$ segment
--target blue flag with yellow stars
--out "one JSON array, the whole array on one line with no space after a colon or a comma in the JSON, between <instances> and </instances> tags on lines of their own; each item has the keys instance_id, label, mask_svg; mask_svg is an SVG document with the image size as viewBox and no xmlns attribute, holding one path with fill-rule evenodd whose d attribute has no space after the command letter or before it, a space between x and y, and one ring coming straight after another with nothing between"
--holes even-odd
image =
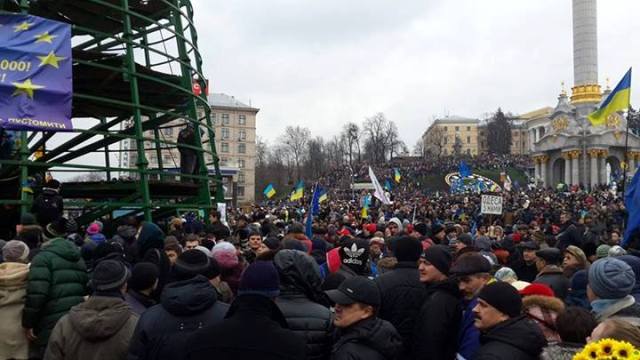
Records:
<instances>
[{"instance_id":1,"label":"blue flag with yellow stars","mask_svg":"<svg viewBox=\"0 0 640 360\"><path fill-rule=\"evenodd\" d=\"M72 74L71 25L30 15L3 13L0 17L0 126L6 129L38 131L72 131L71 113L72 107Z\"/></svg>"}]
</instances>

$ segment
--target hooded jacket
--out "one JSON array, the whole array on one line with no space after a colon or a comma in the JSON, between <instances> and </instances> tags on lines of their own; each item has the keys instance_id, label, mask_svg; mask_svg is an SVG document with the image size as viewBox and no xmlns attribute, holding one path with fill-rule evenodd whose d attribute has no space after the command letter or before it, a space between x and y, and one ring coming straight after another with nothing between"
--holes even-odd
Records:
<instances>
[{"instance_id":1,"label":"hooded jacket","mask_svg":"<svg viewBox=\"0 0 640 360\"><path fill-rule=\"evenodd\" d=\"M87 301L72 308L68 314L62 317L55 327L51 335L44 359L49 360L109 360L126 359L127 352L130 340L139 317L133 313L122 298L101 296L92 296Z\"/></svg>"},{"instance_id":2,"label":"hooded jacket","mask_svg":"<svg viewBox=\"0 0 640 360\"><path fill-rule=\"evenodd\" d=\"M199 275L191 279L177 282L167 285L162 294L160 304L153 306L143 313L135 330L129 352L128 359L183 359L186 353L186 343L188 336L197 330L208 325L219 324L224 317L229 307L228 305L217 301L217 294L215 289L204 276Z\"/></svg>"},{"instance_id":3,"label":"hooded jacket","mask_svg":"<svg viewBox=\"0 0 640 360\"><path fill-rule=\"evenodd\" d=\"M560 335L557 332L555 324L557 316L564 311L565 307L563 301L555 297L536 295L531 295L523 297L523 312L538 325L549 343L561 341Z\"/></svg>"},{"instance_id":4,"label":"hooded jacket","mask_svg":"<svg viewBox=\"0 0 640 360\"><path fill-rule=\"evenodd\" d=\"M543 349L547 344L543 334L537 325L523 316L519 316L500 323L490 329L480 337L481 346L475 355L474 360L537 360Z\"/></svg>"},{"instance_id":5,"label":"hooded jacket","mask_svg":"<svg viewBox=\"0 0 640 360\"><path fill-rule=\"evenodd\" d=\"M41 250L31 263L27 286L27 294L22 319L22 327L27 328L32 328L37 338L33 344L43 347L47 344L49 335L58 320L74 306L84 301L88 280L85 264L81 258L80 253L74 244L64 238L56 238L43 245Z\"/></svg>"},{"instance_id":6,"label":"hooded jacket","mask_svg":"<svg viewBox=\"0 0 640 360\"><path fill-rule=\"evenodd\" d=\"M376 317L372 317L361 321L345 329L341 329L336 332L336 339L332 351L331 360L391 360L396 358L402 352L402 341L400 336L391 323Z\"/></svg>"},{"instance_id":7,"label":"hooded jacket","mask_svg":"<svg viewBox=\"0 0 640 360\"><path fill-rule=\"evenodd\" d=\"M306 359L305 341L301 336L287 329L287 323L282 313L272 300L262 295L252 294L238 296L230 308L222 324L215 326L209 326L196 332L189 340L188 345L189 353L186 359L193 360L200 360L219 359L223 360L248 359L275 360L301 360Z\"/></svg>"},{"instance_id":8,"label":"hooded jacket","mask_svg":"<svg viewBox=\"0 0 640 360\"><path fill-rule=\"evenodd\" d=\"M462 296L459 291L457 283L451 280L445 280L428 286L426 298L417 317L414 335L412 359L428 360L455 360L458 347L458 336L462 319L463 306L462 301Z\"/></svg>"},{"instance_id":9,"label":"hooded jacket","mask_svg":"<svg viewBox=\"0 0 640 360\"><path fill-rule=\"evenodd\" d=\"M295 250L280 250L274 258L274 264L280 276L281 286L280 296L276 297L276 304L282 312L290 329L306 339L307 359L326 359L331 351L331 342L332 320L329 308L320 304L324 299L320 287L322 281L317 263L308 254Z\"/></svg>"},{"instance_id":10,"label":"hooded jacket","mask_svg":"<svg viewBox=\"0 0 640 360\"><path fill-rule=\"evenodd\" d=\"M27 281L29 270L29 265L20 263L9 262L0 264L0 320L0 335L0 359L28 359L28 341L20 324L25 301Z\"/></svg>"},{"instance_id":11,"label":"hooded jacket","mask_svg":"<svg viewBox=\"0 0 640 360\"><path fill-rule=\"evenodd\" d=\"M419 281L419 274L416 262L399 262L394 269L379 276L375 280L380 290L382 302L378 315L381 319L389 321L396 329L402 338L404 350L404 354L408 354L411 350L413 341L415 322L419 312L424 302L426 294L425 285Z\"/></svg>"}]
</instances>

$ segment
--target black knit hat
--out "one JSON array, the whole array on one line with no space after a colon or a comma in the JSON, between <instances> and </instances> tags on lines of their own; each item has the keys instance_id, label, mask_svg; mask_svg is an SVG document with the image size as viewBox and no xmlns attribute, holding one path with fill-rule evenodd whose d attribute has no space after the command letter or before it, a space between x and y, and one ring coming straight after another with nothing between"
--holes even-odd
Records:
<instances>
[{"instance_id":1,"label":"black knit hat","mask_svg":"<svg viewBox=\"0 0 640 360\"><path fill-rule=\"evenodd\" d=\"M422 257L437 269L444 275L448 275L451 267L452 260L452 256L447 246L441 245L432 245L423 253Z\"/></svg>"},{"instance_id":2,"label":"black knit hat","mask_svg":"<svg viewBox=\"0 0 640 360\"><path fill-rule=\"evenodd\" d=\"M99 262L94 269L92 275L91 283L95 291L111 291L120 289L127 281L130 275L129 271L122 261L108 259L110 260L104 260Z\"/></svg>"},{"instance_id":3,"label":"black knit hat","mask_svg":"<svg viewBox=\"0 0 640 360\"><path fill-rule=\"evenodd\" d=\"M512 318L520 315L522 311L522 299L515 287L505 282L498 281L487 285L482 288L478 295L478 298L484 301L502 313Z\"/></svg>"},{"instance_id":4,"label":"black knit hat","mask_svg":"<svg viewBox=\"0 0 640 360\"><path fill-rule=\"evenodd\" d=\"M394 255L398 261L406 261L417 262L421 256L422 250L422 246L419 240L412 237L407 236L403 236L396 240L392 249Z\"/></svg>"},{"instance_id":5,"label":"black knit hat","mask_svg":"<svg viewBox=\"0 0 640 360\"><path fill-rule=\"evenodd\" d=\"M192 249L186 251L179 255L174 266L174 270L177 278L180 280L184 280L189 279L197 275L203 275L208 279L212 279L219 275L220 275L220 269L217 263L213 258L209 258L204 252L196 249Z\"/></svg>"},{"instance_id":6,"label":"black knit hat","mask_svg":"<svg viewBox=\"0 0 640 360\"><path fill-rule=\"evenodd\" d=\"M426 236L428 232L428 225L424 223L419 223L414 226L414 230L423 236Z\"/></svg>"},{"instance_id":7,"label":"black knit hat","mask_svg":"<svg viewBox=\"0 0 640 360\"><path fill-rule=\"evenodd\" d=\"M154 285L156 281L159 277L159 271L158 267L154 264L149 262L141 262L136 264L133 268L131 272L131 277L128 283L130 289L138 291L149 289Z\"/></svg>"},{"instance_id":8,"label":"black knit hat","mask_svg":"<svg viewBox=\"0 0 640 360\"><path fill-rule=\"evenodd\" d=\"M451 274L459 276L464 276L482 273L489 273L491 270L491 265L489 261L483 256L480 253L474 252L470 253L466 253L460 256L453 265L450 270Z\"/></svg>"}]
</instances>

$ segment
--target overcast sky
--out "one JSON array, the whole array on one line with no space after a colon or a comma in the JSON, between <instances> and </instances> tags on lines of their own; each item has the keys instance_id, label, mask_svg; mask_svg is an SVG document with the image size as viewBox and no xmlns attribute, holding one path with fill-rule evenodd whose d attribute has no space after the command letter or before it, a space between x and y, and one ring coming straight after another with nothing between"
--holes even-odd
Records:
<instances>
[{"instance_id":1,"label":"overcast sky","mask_svg":"<svg viewBox=\"0 0 640 360\"><path fill-rule=\"evenodd\" d=\"M380 111L397 123L403 139L411 148L435 116L452 115L479 117L498 108L515 113L523 113L545 106L555 106L562 80L570 88L573 83L571 17L571 0L402 0L322 0L241 0L235 1L193 0L201 50L204 55L205 74L210 78L213 92L223 92L259 108L257 133L272 143L286 126L296 124L310 128L313 135L333 136L346 121L359 121ZM640 0L600 0L598 5L599 75L601 85L609 76L613 87L631 65L640 70ZM640 103L639 91L632 93L632 103Z\"/></svg>"}]
</instances>

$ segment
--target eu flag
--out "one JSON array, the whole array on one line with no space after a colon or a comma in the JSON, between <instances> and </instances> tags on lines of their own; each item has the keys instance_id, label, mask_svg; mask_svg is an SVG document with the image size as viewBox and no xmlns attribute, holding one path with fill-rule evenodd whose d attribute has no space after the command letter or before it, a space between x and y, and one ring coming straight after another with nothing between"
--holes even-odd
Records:
<instances>
[{"instance_id":1,"label":"eu flag","mask_svg":"<svg viewBox=\"0 0 640 360\"><path fill-rule=\"evenodd\" d=\"M4 13L0 15L0 126L6 129L38 131L72 131L71 113L72 105L72 74L71 25L38 17L33 15Z\"/></svg>"},{"instance_id":2,"label":"eu flag","mask_svg":"<svg viewBox=\"0 0 640 360\"><path fill-rule=\"evenodd\" d=\"M316 185L313 193L311 202L309 210L307 214L307 220L305 226L305 235L310 239L312 236L312 232L313 216L319 214L319 199L322 191L321 187Z\"/></svg>"},{"instance_id":3,"label":"eu flag","mask_svg":"<svg viewBox=\"0 0 640 360\"><path fill-rule=\"evenodd\" d=\"M461 178L464 178L472 175L471 171L469 167L464 160L459 163L459 174Z\"/></svg>"},{"instance_id":4,"label":"eu flag","mask_svg":"<svg viewBox=\"0 0 640 360\"><path fill-rule=\"evenodd\" d=\"M626 191L624 200L625 202L625 206L628 212L628 217L627 224L622 243L623 246L627 244L631 238L631 234L640 227L640 171L637 170L633 178Z\"/></svg>"}]
</instances>

